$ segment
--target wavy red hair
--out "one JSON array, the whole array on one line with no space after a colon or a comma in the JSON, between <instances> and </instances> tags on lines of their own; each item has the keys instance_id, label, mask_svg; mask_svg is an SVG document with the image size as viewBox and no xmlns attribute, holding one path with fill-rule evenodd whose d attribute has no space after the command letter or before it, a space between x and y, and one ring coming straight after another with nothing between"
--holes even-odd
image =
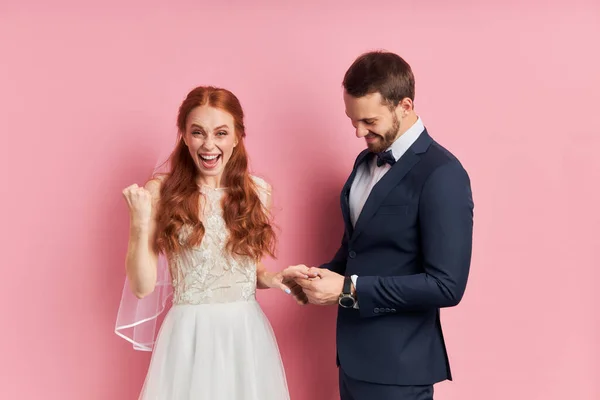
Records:
<instances>
[{"instance_id":1,"label":"wavy red hair","mask_svg":"<svg viewBox=\"0 0 600 400\"><path fill-rule=\"evenodd\" d=\"M234 122L234 132L239 141L224 169L222 182L227 191L222 202L224 220L229 232L227 248L232 254L250 257L257 261L266 254L274 257L276 238L269 213L260 200L257 187L248 170L248 158L243 139L245 138L244 113L238 98L228 90L210 86L194 88L180 106L177 121L179 135L185 134L188 115L195 107L208 106L220 109L232 115ZM171 254L199 244L205 233L205 229L199 217L200 211L200 192L197 184L198 170L183 141L179 140L169 159L170 170L162 181L158 207L155 246L155 251ZM193 230L185 243L180 243L179 234L184 225L190 226Z\"/></svg>"}]
</instances>

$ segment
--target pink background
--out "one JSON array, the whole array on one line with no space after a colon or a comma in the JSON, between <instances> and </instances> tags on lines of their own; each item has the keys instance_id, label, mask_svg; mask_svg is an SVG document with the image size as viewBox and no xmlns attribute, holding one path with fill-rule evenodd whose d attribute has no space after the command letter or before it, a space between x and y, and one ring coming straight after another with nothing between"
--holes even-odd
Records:
<instances>
[{"instance_id":1,"label":"pink background","mask_svg":"<svg viewBox=\"0 0 600 400\"><path fill-rule=\"evenodd\" d=\"M347 66L363 51L381 47L402 54L414 68L417 82L416 107L432 135L461 159L471 175L476 205L474 251L471 277L464 300L458 307L442 313L455 381L436 385L437 399L460 400L554 399L600 399L600 331L598 304L600 161L593 160L600 147L598 109L600 102L600 3L596 0L547 1L518 5L518 1L386 2L294 2L246 5L244 1L130 2L104 1L84 6L74 1L28 3L3 0L0 4L0 161L3 174L0 241L3 255L0 303L3 325L0 335L0 399L121 400L137 398L150 356L136 351L112 332L123 281L128 218L120 190L131 183L143 183L158 157L174 145L176 109L190 88L200 84L223 85L238 94L247 114L248 145L253 169L274 185L281 245L278 261L266 262L273 269L296 263L318 264L332 257L343 231L337 195L363 142L356 139L344 113L340 83ZM334 345L334 309L300 308L281 292L259 293L280 343L293 400L329 400L337 397Z\"/></svg>"}]
</instances>

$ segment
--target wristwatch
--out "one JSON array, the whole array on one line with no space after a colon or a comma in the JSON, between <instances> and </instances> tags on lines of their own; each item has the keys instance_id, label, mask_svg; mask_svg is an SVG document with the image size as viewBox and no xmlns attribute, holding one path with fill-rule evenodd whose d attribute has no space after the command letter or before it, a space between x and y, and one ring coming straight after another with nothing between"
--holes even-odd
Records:
<instances>
[{"instance_id":1,"label":"wristwatch","mask_svg":"<svg viewBox=\"0 0 600 400\"><path fill-rule=\"evenodd\" d=\"M352 294L351 288L352 286L352 281L350 276L345 276L344 281L342 292L339 297L338 303L342 307L347 308L351 308L355 306L356 300Z\"/></svg>"}]
</instances>

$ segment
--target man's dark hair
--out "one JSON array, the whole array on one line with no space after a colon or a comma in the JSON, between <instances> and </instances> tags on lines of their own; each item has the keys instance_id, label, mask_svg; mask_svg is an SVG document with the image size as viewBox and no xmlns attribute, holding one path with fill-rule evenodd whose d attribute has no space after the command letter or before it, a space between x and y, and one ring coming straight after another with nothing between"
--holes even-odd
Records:
<instances>
[{"instance_id":1,"label":"man's dark hair","mask_svg":"<svg viewBox=\"0 0 600 400\"><path fill-rule=\"evenodd\" d=\"M349 68L346 73L343 80L343 86L347 93L354 97L362 97L368 94L379 92L385 101L391 108L395 108L403 98L409 98L414 101L415 91L415 82L413 73L411 67L406 61L396 54L390 52L380 51L373 51L360 55Z\"/></svg>"}]
</instances>

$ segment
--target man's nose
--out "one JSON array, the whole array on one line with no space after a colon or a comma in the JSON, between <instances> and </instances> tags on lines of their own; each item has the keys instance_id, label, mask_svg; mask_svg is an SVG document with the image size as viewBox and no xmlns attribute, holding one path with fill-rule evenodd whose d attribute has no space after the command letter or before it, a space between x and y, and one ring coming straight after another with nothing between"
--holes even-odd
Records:
<instances>
[{"instance_id":1,"label":"man's nose","mask_svg":"<svg viewBox=\"0 0 600 400\"><path fill-rule=\"evenodd\" d=\"M369 134L369 130L364 127L360 125L356 127L356 137L358 138L362 138Z\"/></svg>"}]
</instances>

